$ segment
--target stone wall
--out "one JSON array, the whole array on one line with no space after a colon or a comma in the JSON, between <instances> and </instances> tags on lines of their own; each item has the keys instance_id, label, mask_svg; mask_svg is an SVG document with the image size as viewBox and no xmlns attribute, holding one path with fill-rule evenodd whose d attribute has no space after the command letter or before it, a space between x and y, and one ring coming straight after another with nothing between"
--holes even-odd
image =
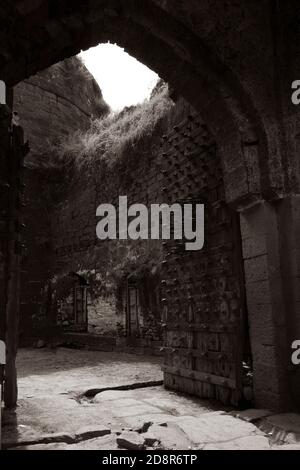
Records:
<instances>
[{"instance_id":1,"label":"stone wall","mask_svg":"<svg viewBox=\"0 0 300 470\"><path fill-rule=\"evenodd\" d=\"M24 178L25 189L24 194L24 201L26 205L23 215L25 227L23 234L23 240L26 247L24 253L22 265L22 292L20 334L21 344L27 344L28 339L32 336L34 325L37 321L38 317L46 315L47 295L47 287L53 273L53 249L51 228L53 208L64 198L65 177L57 167L57 161L52 160L56 154L55 149L60 140L77 131L84 131L89 127L91 119L102 116L108 111L108 107L104 101L99 86L78 57L73 57L50 68L18 84L14 89L14 109L15 115L23 125L25 137L29 141L30 152L27 156Z\"/></svg>"},{"instance_id":2,"label":"stone wall","mask_svg":"<svg viewBox=\"0 0 300 470\"><path fill-rule=\"evenodd\" d=\"M47 167L51 166L50 156L59 140L67 137L70 133L88 128L91 118L99 117L105 114L109 108L103 99L101 91L97 83L78 57L72 57L49 68L33 76L18 84L14 89L14 111L19 114L20 122L25 128L25 136L30 142L31 152L26 161L34 165Z\"/></svg>"},{"instance_id":3,"label":"stone wall","mask_svg":"<svg viewBox=\"0 0 300 470\"><path fill-rule=\"evenodd\" d=\"M165 372L166 384L174 388L236 404L241 400L246 383L243 379L242 361L252 368L245 301L240 234L237 214L232 211L225 202L224 182L217 146L201 116L180 99L165 121L150 138L140 141L137 147L110 167L104 164L95 169L92 176L82 171L74 181L67 200L63 201L55 212L53 227L53 242L57 269L66 272L73 270L82 273L93 273L93 278L99 278L100 288L117 293L117 317L118 335L117 346L125 348L129 345L157 352L163 338L165 346ZM180 244L151 240L127 241L99 241L96 237L96 208L101 203L112 203L117 205L120 194L128 196L128 205L139 203L149 206L154 203L183 204L191 201L205 204L205 248L199 252L186 252ZM130 337L128 326L128 304L127 293L128 283L137 287L140 294L145 288L148 298L141 313L141 328L143 332L136 338ZM197 376L197 371L208 375L214 381L208 386ZM186 360L186 350L196 357L191 358L193 364ZM192 371L196 376L189 381L184 377ZM195 332L195 338L190 345L191 326ZM120 271L118 281L113 275L114 269ZM146 281L156 278L152 285ZM165 319L165 307L169 311ZM182 389L182 379L186 385ZM199 354L205 355L201 360Z\"/></svg>"},{"instance_id":4,"label":"stone wall","mask_svg":"<svg viewBox=\"0 0 300 470\"><path fill-rule=\"evenodd\" d=\"M257 350L260 360L256 369L257 385L255 394L257 406L285 409L291 406L299 408L299 394L294 398L294 390L300 387L300 370L291 366L290 348L299 327L297 284L300 262L299 242L286 234L287 221L284 212L288 208L290 233L298 233L297 207L299 203L299 108L291 103L291 83L300 77L299 30L300 9L298 0L272 2L264 1L259 2L216 0L199 1L169 0L146 0L142 2L123 0L90 0L88 9L81 1L70 5L69 0L53 1L44 0L15 2L8 0L0 6L0 21L3 25L0 53L0 78L12 86L40 70L101 42L116 42L155 71L199 111L215 140L220 153L225 185L226 202L241 212L241 223L248 219L250 227L246 235L244 259L248 260L248 246L255 245L259 237L265 246L268 278L263 305L268 305L270 321L277 331L276 340L271 329L264 324L265 344L272 344L273 354L264 356ZM259 297L253 302L253 291L250 280L248 308L253 325L260 320ZM247 262L248 279L254 279L251 262ZM270 375L269 384L262 383L261 377ZM255 338L254 344L260 344L261 339ZM262 273L258 269L257 284Z\"/></svg>"},{"instance_id":5,"label":"stone wall","mask_svg":"<svg viewBox=\"0 0 300 470\"><path fill-rule=\"evenodd\" d=\"M257 199L260 193L267 198L278 196L285 189L299 190L299 183L297 159L297 113L290 100L291 81L299 74L299 63L296 50L299 34L297 26L299 7L297 1L251 3L245 0L234 2L211 0L201 3L170 0L148 0L144 2L117 0L92 0L86 9L79 3L70 8L69 1L51 2L41 0L34 4L30 1L16 5L11 1L1 8L0 14L6 27L3 36L0 60L1 76L8 84L13 85L36 72L101 42L114 41L140 60L146 63L188 100L196 106L213 133L223 151L226 190L228 201L236 204L247 199ZM240 143L256 143L255 153L249 161L247 151L244 155ZM24 24L28 30L26 42L20 32ZM254 174L248 170L252 161ZM9 15L10 21L5 23L5 15Z\"/></svg>"},{"instance_id":6,"label":"stone wall","mask_svg":"<svg viewBox=\"0 0 300 470\"><path fill-rule=\"evenodd\" d=\"M158 176L157 160L162 136L167 123L155 130L155 134L139 142L133 150L129 151L124 158L120 158L112 168L104 162L95 165L91 172L88 168L73 172L66 198L60 201L55 210L52 219L53 248L55 255L53 273L66 273L74 271L86 276L90 284L91 301L89 307L89 328L91 332L105 334L117 334L117 325L122 324L126 335L126 308L120 308L119 290L126 285L126 277L135 274L143 285L147 281L143 278L149 274L149 258L153 255L153 264L160 264L158 259L162 252L162 247L160 242L155 241L131 243L115 241L99 241L96 236L96 227L98 220L96 216L96 209L100 203L112 203L118 206L118 196L123 195L128 196L128 204L158 202L162 201L160 191L161 187ZM157 307L155 314L157 323L161 322L160 311ZM98 325L94 329L95 317ZM137 261L133 262L136 257L140 257ZM144 267L148 273L143 273ZM145 310L145 317L149 316ZM111 320L114 313L114 322ZM145 185L145 174L147 181Z\"/></svg>"},{"instance_id":7,"label":"stone wall","mask_svg":"<svg viewBox=\"0 0 300 470\"><path fill-rule=\"evenodd\" d=\"M20 308L20 286L21 262L23 251L22 237L24 228L22 221L22 210L24 203L24 186L23 182L24 172L24 158L27 153L28 149L24 142L23 130L13 118L10 108L6 105L0 105L0 140L1 146L0 157L1 179L1 192L0 199L1 213L0 236L0 290L1 294L0 315L0 339L5 343L5 366L1 365L0 370L0 381L5 405L10 408L15 407L17 402L17 389L16 359L18 344L18 328ZM5 379L5 386L3 390L3 379Z\"/></svg>"},{"instance_id":8,"label":"stone wall","mask_svg":"<svg viewBox=\"0 0 300 470\"><path fill-rule=\"evenodd\" d=\"M104 336L108 335L115 336L116 332L116 309L115 300L113 296L106 298L102 296L94 300L91 299L88 305L88 331L93 334Z\"/></svg>"},{"instance_id":9,"label":"stone wall","mask_svg":"<svg viewBox=\"0 0 300 470\"><path fill-rule=\"evenodd\" d=\"M7 216L1 221L0 238L0 285L1 293L0 316L0 340L5 341L6 308L5 304L6 300L6 284L7 254L8 242L7 238L8 226L8 219L7 219L9 195L10 181L9 160L8 156L10 153L10 136L9 132L11 123L11 112L7 106L1 105L0 108L0 142L1 140L0 155L1 183L1 212ZM0 376L0 380L4 379Z\"/></svg>"}]
</instances>

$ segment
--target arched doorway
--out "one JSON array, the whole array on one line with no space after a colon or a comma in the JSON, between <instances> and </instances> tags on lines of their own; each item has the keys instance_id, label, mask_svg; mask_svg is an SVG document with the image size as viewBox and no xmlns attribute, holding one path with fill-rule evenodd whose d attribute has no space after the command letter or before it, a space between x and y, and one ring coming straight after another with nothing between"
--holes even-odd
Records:
<instances>
[{"instance_id":1,"label":"arched doorway","mask_svg":"<svg viewBox=\"0 0 300 470\"><path fill-rule=\"evenodd\" d=\"M285 171L272 171L276 168L284 168L280 139L271 129L278 129L278 123L274 117L276 91L267 97L266 89L273 89L273 80L268 78L263 85L261 74L252 72L256 60L261 59L262 68L268 69L270 63L266 57L270 48L271 24L263 22L270 12L265 4L258 7L242 5L234 11L226 10L212 2L207 6L177 4L172 1L161 2L148 0L141 5L134 1L91 1L88 9L80 3L72 4L68 0L61 2L38 1L34 3L23 1L14 6L9 1L5 13L15 19L9 32L13 46L5 51L0 64L2 79L11 86L28 76L60 60L98 43L109 40L116 42L153 69L198 110L215 139L221 159L225 185L226 202L234 207L244 211L250 206L259 205L263 198L276 199L283 190ZM255 335L255 324L258 307L258 302L251 303L252 329L254 336L256 368L258 380L256 391L258 403L268 403L268 396L274 398L274 406L279 407L289 393L286 367L289 330L287 319L278 315L277 309L285 309L287 295L281 292L279 301L274 291L277 280L270 279L271 292L265 291L263 304L271 305L270 321L275 324L275 328L267 329L266 334L273 348L266 365L264 361L265 341ZM264 226L282 216L266 203L259 214L243 214L243 238L245 247L252 238L251 227L259 225L262 219ZM249 53L249 48L235 34L243 17L254 38L257 31L264 46L248 55L250 64L242 61L240 55ZM266 256L252 250L247 266L249 283L254 270L251 257ZM260 379L268 371L272 372L272 389ZM230 31L226 37L222 15L226 23L231 14L235 19L231 25ZM266 236L267 256L272 252L273 241ZM24 33L23 38L16 32L21 23ZM191 21L191 8L197 20ZM243 69L248 72L249 82L243 74ZM270 112L263 114L264 105ZM254 291L252 285L249 294L249 299ZM281 236L275 235L275 245ZM267 270L272 271L271 266L267 264ZM256 277L254 282L260 282L260 278ZM281 269L275 263L277 272ZM272 12L278 16L279 11Z\"/></svg>"}]
</instances>

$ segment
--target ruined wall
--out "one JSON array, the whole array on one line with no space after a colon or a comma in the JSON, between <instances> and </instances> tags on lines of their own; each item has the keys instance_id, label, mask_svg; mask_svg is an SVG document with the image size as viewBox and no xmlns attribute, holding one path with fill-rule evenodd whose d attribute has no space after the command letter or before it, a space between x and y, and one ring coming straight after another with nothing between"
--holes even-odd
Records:
<instances>
[{"instance_id":1,"label":"ruined wall","mask_svg":"<svg viewBox=\"0 0 300 470\"><path fill-rule=\"evenodd\" d=\"M39 70L101 42L113 41L125 47L127 51L158 72L160 76L175 87L188 100L195 103L220 144L225 151L227 198L233 203L243 199L257 197L260 190L269 198L279 194L286 187L298 191L299 187L297 156L297 115L290 101L291 79L296 79L299 72L299 62L297 57L299 6L296 0L285 2L251 2L244 0L236 2L209 0L200 3L196 0L189 2L170 0L148 0L144 2L127 2L123 0L90 1L88 9L79 4L70 9L68 1L54 2L40 2L16 5L9 1L0 11L1 18L8 14L11 20L5 29L0 63L3 78L10 84L14 84ZM243 155L239 144L250 140L257 143L254 167L258 166L255 178L247 170L247 155ZM27 41L19 33L25 23L28 29ZM251 188L247 187L254 179L256 184ZM290 152L284 150L284 144L288 144Z\"/></svg>"},{"instance_id":2,"label":"ruined wall","mask_svg":"<svg viewBox=\"0 0 300 470\"><path fill-rule=\"evenodd\" d=\"M52 272L53 253L51 227L51 215L55 206L63 197L65 186L64 176L57 167L56 153L55 149L59 142L73 132L87 129L92 118L101 116L109 110L103 99L100 88L88 71L76 56L55 65L32 77L18 84L14 89L14 109L15 115L24 128L25 138L29 141L30 152L26 158L26 165L24 179L24 202L26 206L23 214L25 226L23 236L25 247L22 265L22 292L20 333L21 343L26 342L33 332L33 325L41 315L46 315L47 286Z\"/></svg>"},{"instance_id":3,"label":"ruined wall","mask_svg":"<svg viewBox=\"0 0 300 470\"><path fill-rule=\"evenodd\" d=\"M135 149L110 168L104 164L95 169L92 177L82 173L73 184L73 190L56 211L54 225L54 244L58 269L85 272L94 271L104 289L111 290L116 282L112 270L117 270L122 273L121 298L117 297L117 310L118 344L124 346L128 344L126 318L126 282L130 274L138 286L147 283L143 273L144 268L156 275L159 283L145 288L152 297L159 294L159 305L153 307L157 317L154 326L155 331L149 341L144 341L144 346L156 347L156 342L164 338L166 349L166 384L182 390L181 381L190 370L199 371L212 377L213 381L209 387L194 379L185 380L185 390L203 396L217 398L225 402L237 403L246 384L242 380L242 362L251 362L243 286L241 247L237 216L226 206L222 170L216 144L201 116L180 99L163 124L149 140L141 141ZM205 249L200 252L185 252L181 245L152 240L131 242L111 241L99 241L96 237L96 208L101 203L114 203L117 207L119 195L128 195L128 205L139 203L149 206L153 203L197 202L205 204ZM146 325L151 312L148 306L142 318L145 325L144 340L153 325ZM195 337L190 344L191 326L195 331ZM163 310L167 305L168 319L163 319ZM189 349L194 355L187 360L186 353ZM192 307L194 318L189 318ZM142 344L132 340L131 345ZM206 355L200 360L199 353Z\"/></svg>"},{"instance_id":4,"label":"ruined wall","mask_svg":"<svg viewBox=\"0 0 300 470\"><path fill-rule=\"evenodd\" d=\"M161 153L162 191L165 201L170 204L176 201L182 204L192 201L205 204L205 241L203 249L199 251L186 251L183 242L165 242L165 259L163 263L163 296L165 331L165 385L171 388L236 405L252 394L250 381L246 376L246 367L252 368L245 304L240 235L237 215L227 205L225 199L223 174L218 149L207 127L199 114L192 113L174 127L165 137Z\"/></svg>"},{"instance_id":5,"label":"ruined wall","mask_svg":"<svg viewBox=\"0 0 300 470\"><path fill-rule=\"evenodd\" d=\"M71 7L68 0L55 1L13 2L8 0L0 8L0 20L3 25L0 59L1 78L12 85L56 62L101 42L114 41L154 70L199 111L214 136L221 155L227 203L240 210L243 233L243 246L247 281L249 317L257 356L255 375L258 379L255 393L257 406L285 409L294 401L299 409L300 369L292 366L290 359L290 346L300 328L298 291L300 258L299 239L293 235L299 232L298 210L299 204L299 108L291 103L291 83L300 77L299 30L300 9L298 0L281 1L211 0L200 2L196 0L146 0L142 2L118 0L90 0L88 9L79 1ZM262 295L256 294L263 276L265 289ZM267 322L261 322L261 310L269 312ZM259 262L263 268L256 269L255 255L264 256ZM263 335L258 335L256 327L260 323ZM272 353L268 353L268 344L272 344ZM290 234L285 233L287 224L290 228Z\"/></svg>"},{"instance_id":6,"label":"ruined wall","mask_svg":"<svg viewBox=\"0 0 300 470\"><path fill-rule=\"evenodd\" d=\"M31 154L27 157L27 162L46 167L50 166L49 158L55 146L61 138L67 137L72 132L88 129L91 117L98 117L108 112L108 107L102 97L101 91L97 83L78 57L72 57L49 68L33 76L18 84L14 89L14 110L20 115L20 122L24 125L25 136L30 142Z\"/></svg>"},{"instance_id":7,"label":"ruined wall","mask_svg":"<svg viewBox=\"0 0 300 470\"><path fill-rule=\"evenodd\" d=\"M111 167L104 162L95 163L91 170L83 167L79 172L75 170L72 174L72 181L66 199L62 200L56 209L52 220L53 246L55 253L55 263L54 272L64 273L74 271L86 276L90 284L89 331L103 335L116 334L118 330L126 331L126 315L125 308L120 308L118 291L126 282L126 277L135 274L143 285L145 281L144 276L148 276L151 269L150 263L153 262L154 267L161 250L161 243L156 241L131 243L116 241L99 241L96 236L96 227L98 220L96 216L96 208L102 203L112 203L118 206L118 196L123 195L128 195L128 204L139 203L147 204L160 199L160 184L157 178L157 157L159 150L160 140L165 126L160 126L153 135L140 141L134 149L129 149L125 157L121 158ZM145 312L145 336L147 332L147 312ZM156 314L158 324L161 320L159 310ZM147 184L145 184L145 175L147 175ZM96 327L92 327L96 320Z\"/></svg>"},{"instance_id":8,"label":"ruined wall","mask_svg":"<svg viewBox=\"0 0 300 470\"><path fill-rule=\"evenodd\" d=\"M92 167L42 171L35 170L37 187L31 184L32 200L42 182L47 190L40 199L41 207L34 205L34 213L29 214L28 224L33 216L36 223L31 249L35 256L28 254L23 271L26 279L22 306L25 318L32 319L32 315L47 314L47 285L52 277L66 275L72 271L83 275L90 285L91 332L109 335L119 333L118 347L128 344L125 306L116 295L116 287L122 288L131 275L150 297L144 302L142 342L128 338L134 346L151 347L157 351L163 338L166 349L165 379L167 386L236 404L242 397L242 360L251 360L246 341L242 344L247 332L245 317L239 236L235 217L226 205L223 176L217 147L214 138L200 116L193 109L180 99L167 118L157 126L153 134L141 139L111 165L100 159ZM183 203L191 200L205 203L206 209L206 246L203 252L187 253L179 246L153 240L132 242L107 241L101 243L96 237L96 209L99 204L107 202L117 205L119 195L128 195L128 204L142 203L148 206L152 203ZM42 226L39 215L43 209L46 226ZM117 313L114 327L112 318ZM149 279L155 279L150 288ZM212 382L207 386L207 376ZM51 207L55 197L55 208Z\"/></svg>"},{"instance_id":9,"label":"ruined wall","mask_svg":"<svg viewBox=\"0 0 300 470\"><path fill-rule=\"evenodd\" d=\"M290 95L291 82L299 77L299 6L296 0L285 2L234 2L211 0L206 2L165 0L149 0L142 2L108 1L90 2L90 9L82 10L79 4L70 10L67 2L49 2L49 8L37 10L41 2L23 4L17 7L11 1L1 8L0 16L5 23L5 15L9 15L11 21L4 30L0 60L2 78L13 83L79 50L109 39L117 42L156 71L198 109L214 136L220 150L225 178L226 201L242 210L243 242L251 330L254 336L257 384L256 391L257 403L265 407L271 403L278 408L290 402L289 395L299 388L300 380L299 370L290 370L290 345L299 329L298 300L299 244L294 236L285 234L287 218L293 234L298 232L297 212L299 203L298 109L291 104ZM263 323L263 336L257 333L261 309L268 312L268 321ZM19 32L25 23L28 30L27 42ZM247 251L249 245L253 246L253 256ZM263 256L260 261L255 261L256 254ZM260 291L262 277L265 290ZM256 209L248 207L256 202ZM288 200L278 203L283 196Z\"/></svg>"},{"instance_id":10,"label":"ruined wall","mask_svg":"<svg viewBox=\"0 0 300 470\"><path fill-rule=\"evenodd\" d=\"M5 215L5 216L1 222L0 235L0 287L1 293L0 316L0 339L5 342L6 305L5 307L6 299L6 288L7 284L6 279L8 239L7 235L8 229L8 208L10 181L9 156L11 151L10 144L10 138L11 112L7 106L1 105L0 108L0 158L1 180L1 194L0 201L1 213ZM1 372L0 380L3 381L2 370Z\"/></svg>"},{"instance_id":11,"label":"ruined wall","mask_svg":"<svg viewBox=\"0 0 300 470\"><path fill-rule=\"evenodd\" d=\"M10 108L5 105L0 105L0 134L1 150L0 154L1 184L0 202L2 219L0 229L0 290L1 294L0 313L0 338L5 344L5 366L0 366L0 381L2 386L5 377L5 385L3 397L6 406L12 408L16 406L17 398L17 389L16 359L18 344L18 325L20 305L20 271L23 248L22 239L23 228L22 217L23 197L24 193L23 188L23 164L27 149L23 139L23 129L13 120Z\"/></svg>"},{"instance_id":12,"label":"ruined wall","mask_svg":"<svg viewBox=\"0 0 300 470\"><path fill-rule=\"evenodd\" d=\"M91 334L100 335L108 335L115 336L116 332L116 311L115 298L111 296L106 297L102 296L93 300L91 297L88 306L88 330Z\"/></svg>"}]
</instances>

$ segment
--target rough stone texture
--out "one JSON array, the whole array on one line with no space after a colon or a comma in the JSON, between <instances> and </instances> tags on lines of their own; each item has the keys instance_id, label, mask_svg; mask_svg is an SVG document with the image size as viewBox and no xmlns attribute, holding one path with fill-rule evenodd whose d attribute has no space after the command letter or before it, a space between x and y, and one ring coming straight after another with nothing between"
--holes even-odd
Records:
<instances>
[{"instance_id":1,"label":"rough stone texture","mask_svg":"<svg viewBox=\"0 0 300 470\"><path fill-rule=\"evenodd\" d=\"M297 299L297 271L299 274L299 236L296 241L284 230L289 225L291 234L297 233L298 223L294 217L288 225L279 207L299 207L299 109L291 103L291 82L300 76L299 29L300 6L297 0L285 2L228 2L224 0L209 0L205 2L177 0L148 0L144 2L121 0L91 0L87 9L79 1L70 9L68 0L57 2L5 2L0 8L0 21L3 26L0 54L0 77L12 85L37 72L63 59L100 42L110 40L124 46L126 50L155 70L180 94L184 96L199 111L215 138L222 161L227 202L241 209L252 202L267 200L270 205L262 226L269 227L267 236L258 237L260 207L254 208L253 235L244 245L244 253L257 248L268 256L268 279L261 284L255 281L253 271L247 273L248 304L253 355L255 360L254 377L256 404L263 407L282 408L299 407L300 372L290 371L289 349L293 335L299 331L299 303ZM259 324L263 325L264 342L259 335ZM290 195L278 205L272 201ZM255 262L249 262L250 271ZM263 247L267 240L266 253Z\"/></svg>"},{"instance_id":2,"label":"rough stone texture","mask_svg":"<svg viewBox=\"0 0 300 470\"><path fill-rule=\"evenodd\" d=\"M120 432L124 429L136 429L142 427L145 422L164 423L171 421L181 413L197 416L215 409L217 404L202 400L178 395L161 387L148 387L141 389L122 391L109 390L98 395L102 399L95 403L91 399L79 398L82 393L95 387L115 386L156 379L160 373L160 368L155 359L123 354L58 349L56 352L48 350L26 350L20 349L18 360L20 398L18 408L4 414L4 438L11 443L15 443L23 439L32 443L37 441L46 434L59 433L69 434L75 437L80 428L104 426L114 432ZM45 363L47 363L47 373L45 373ZM119 370L124 371L120 378Z\"/></svg>"},{"instance_id":3,"label":"rough stone texture","mask_svg":"<svg viewBox=\"0 0 300 470\"><path fill-rule=\"evenodd\" d=\"M17 362L19 373L19 396L21 400L28 396L38 398L53 394L82 393L90 389L110 387L121 385L128 385L132 383L152 381L162 379L161 362L159 358L132 355L123 353L73 350L64 348L59 348L55 350L47 349L20 349L18 353ZM102 392L99 396L105 397L107 393L116 394L121 394L126 392ZM45 364L47 364L47 373L43 373ZM74 433L77 429L75 421ZM123 372L120 377L120 367Z\"/></svg>"},{"instance_id":4,"label":"rough stone texture","mask_svg":"<svg viewBox=\"0 0 300 470\"><path fill-rule=\"evenodd\" d=\"M237 192L233 184L235 175L241 175L242 191L237 191L245 196L248 191L247 161L241 165L237 141L242 137L246 144L259 141L258 151L259 167L267 170L263 160L269 160L272 169L267 177L270 186L277 190L283 187L282 173L277 169L286 167L287 154L291 153L290 164L296 165L296 144L292 142L296 132L297 114L290 101L290 93L282 95L284 124L287 130L286 136L291 152L282 152L281 125L276 116L277 101L282 90L290 90L290 85L297 75L299 60L290 61L289 57L297 57L296 49L298 30L290 25L296 24L300 6L293 0L287 4L271 5L267 3L251 4L245 1L229 4L212 0L204 3L169 0L150 0L142 4L120 0L98 2L94 0L83 10L79 4L69 10L67 1L42 8L18 9L10 2L1 9L2 22L8 14L11 20L4 33L1 60L2 77L12 84L78 51L109 39L125 46L128 51L157 71L181 93L202 107L207 123L216 130L224 150L229 150L230 139L236 138L236 143L226 158L229 185L228 194ZM273 54L274 36L286 38L278 47L277 54ZM289 176L295 188L299 183L298 171ZM26 25L26 42L20 35L19 24ZM283 87L279 84L280 69L285 71ZM151 44L151 52L147 49L146 44ZM222 74L224 78L220 84L219 78Z\"/></svg>"},{"instance_id":5,"label":"rough stone texture","mask_svg":"<svg viewBox=\"0 0 300 470\"><path fill-rule=\"evenodd\" d=\"M98 335L102 335L107 336L116 334L116 310L115 299L113 296L107 297L102 296L90 302L89 311L89 322L88 329L90 333Z\"/></svg>"},{"instance_id":6,"label":"rough stone texture","mask_svg":"<svg viewBox=\"0 0 300 470\"><path fill-rule=\"evenodd\" d=\"M24 199L27 207L23 211L24 223L28 229L22 233L26 248L23 254L22 279L22 292L20 334L21 344L30 343L32 337L41 333L33 330L35 320L43 309L47 296L45 292L49 279L53 255L53 249L50 235L51 231L51 223L49 215L58 201L51 196L61 183L60 194L64 186L60 172L53 168L52 156L54 152L54 147L64 138L78 130L86 130L89 126L92 117L100 117L108 112L108 107L104 101L99 86L78 57L73 57L57 64L18 84L14 89L14 111L18 113L25 135L29 142L30 152L26 159L26 163Z\"/></svg>"},{"instance_id":7,"label":"rough stone texture","mask_svg":"<svg viewBox=\"0 0 300 470\"><path fill-rule=\"evenodd\" d=\"M241 421L238 427L236 419L229 415L221 412L215 412L202 415L201 417L197 418L186 416L176 418L174 421L185 433L193 444L193 445L197 445L224 442L252 435L257 433L262 435L253 424Z\"/></svg>"},{"instance_id":8,"label":"rough stone texture","mask_svg":"<svg viewBox=\"0 0 300 470\"><path fill-rule=\"evenodd\" d=\"M235 411L231 413L233 416L242 420L247 421L253 423L262 419L263 418L270 416L274 413L268 410L256 409L248 409L250 410L240 411Z\"/></svg>"},{"instance_id":9,"label":"rough stone texture","mask_svg":"<svg viewBox=\"0 0 300 470\"><path fill-rule=\"evenodd\" d=\"M0 203L1 213L7 216L9 195L8 189L10 180L9 169L9 162L8 155L10 151L10 141L9 128L11 121L11 113L8 107L1 105L0 108L0 139L1 143L0 150L0 167L2 182L2 195ZM0 232L1 236L0 253L0 290L2 299L4 299L6 294L6 275L8 248L7 244L8 222L7 218L1 221ZM5 341L5 306L4 302L1 302L0 313L0 339ZM0 369L0 379L2 382L4 370L2 366ZM5 183L7 191L5 193Z\"/></svg>"},{"instance_id":10,"label":"rough stone texture","mask_svg":"<svg viewBox=\"0 0 300 470\"><path fill-rule=\"evenodd\" d=\"M72 186L67 197L54 212L52 227L55 266L53 270L92 272L110 287L111 279L108 274L114 266L122 265L130 255L125 247L143 257L144 253L158 253L155 267L157 280L153 286L140 279L147 305L139 309L139 320L143 330L136 337L128 330L126 284L117 308L118 339L117 344L122 349L128 344L156 350L164 335L166 348L165 379L168 387L205 397L216 398L223 402L237 404L241 397L242 361L245 357L248 345L247 330L239 328L245 315L243 304L242 268L240 259L238 220L224 201L224 185L220 159L217 152L215 142L200 115L182 100L178 100L162 127L157 129L149 146L145 137L122 159L113 166L95 171L92 178L83 170ZM157 203L183 203L191 199L205 203L206 218L205 227L205 246L203 251L186 252L184 248L171 242L163 244L154 240L120 244L114 241L104 242L97 240L95 230L95 210L102 201L118 204L119 195L128 195L128 205L141 202L147 206ZM185 375L194 371L217 376L217 381L207 385L205 379L196 381ZM191 327L203 325L203 330L195 331L194 343L198 345L194 357L186 355L191 343ZM162 302L163 298L168 307L168 322L164 334L162 328ZM231 388L221 383L222 379L231 382ZM196 355L202 353L207 354L207 360ZM199 275L199 268L208 276ZM173 348L177 350L172 355L168 352ZM174 369L182 369L180 373L174 373ZM181 279L180 290L177 280ZM135 271L127 272L135 276ZM139 267L142 273L142 260ZM194 313L190 319L191 308Z\"/></svg>"},{"instance_id":11,"label":"rough stone texture","mask_svg":"<svg viewBox=\"0 0 300 470\"><path fill-rule=\"evenodd\" d=\"M273 441L278 442L289 444L296 444L300 442L300 415L293 413L284 413L270 416L264 419L260 424L260 429L267 433L271 436Z\"/></svg>"},{"instance_id":12,"label":"rough stone texture","mask_svg":"<svg viewBox=\"0 0 300 470\"><path fill-rule=\"evenodd\" d=\"M297 228L297 224L291 214L291 200L287 199L275 205L263 202L241 213L241 229L246 282L247 302L254 373L254 386L255 402L257 406L286 410L296 405L297 401L299 370L291 369L291 345L294 337L298 337L298 328L296 295L297 259L292 263L292 255L294 243L291 236L286 234L293 233ZM283 227L290 225L290 230L286 231ZM294 385L289 388L289 380Z\"/></svg>"},{"instance_id":13,"label":"rough stone texture","mask_svg":"<svg viewBox=\"0 0 300 470\"><path fill-rule=\"evenodd\" d=\"M193 444L191 440L189 440L187 435L182 430L179 426L172 422L168 422L167 426L154 425L150 427L147 433L141 435L144 439L145 445L149 446L149 444L158 447L165 449L176 450L186 450L191 449Z\"/></svg>"},{"instance_id":14,"label":"rough stone texture","mask_svg":"<svg viewBox=\"0 0 300 470\"><path fill-rule=\"evenodd\" d=\"M177 394L162 387L152 387L141 389L121 391L109 390L97 395L103 399L95 401L79 398L79 393L92 386L97 376L97 383L107 384L112 383L111 367L104 367L106 353L94 353L78 351L69 351L59 350L55 353L51 352L52 362L46 350L35 350L29 359L27 351L25 365L21 356L18 361L24 376L20 378L20 399L18 407L14 410L5 410L3 425L3 441L5 446L17 450L55 450L98 449L111 450L119 448L116 439L126 434L126 446L134 445L167 449L235 449L268 449L268 438L272 443L272 448L279 450L299 445L294 441L282 440L277 442L269 427L263 432L253 425L229 415L217 403ZM134 383L141 359L130 356L122 358L111 352L115 364L118 358L128 381ZM287 436L299 428L299 415L287 415L264 418L272 421L272 426L280 426L288 431ZM151 367L156 371L151 358L143 362L144 375L148 375ZM45 374L45 360L51 365ZM87 377L91 371L90 379L83 383L82 377ZM147 414L150 405L155 412L151 415ZM74 363L70 362L70 354L76 356ZM102 437L91 437L102 433ZM98 364L98 369L94 363L95 359ZM22 349L20 356L25 355Z\"/></svg>"},{"instance_id":15,"label":"rough stone texture","mask_svg":"<svg viewBox=\"0 0 300 470\"><path fill-rule=\"evenodd\" d=\"M119 447L124 449L133 450L141 450L145 449L144 440L142 436L136 433L132 432L123 432L121 435L116 438L116 441Z\"/></svg>"},{"instance_id":16,"label":"rough stone texture","mask_svg":"<svg viewBox=\"0 0 300 470\"><path fill-rule=\"evenodd\" d=\"M108 112L108 107L102 97L100 87L78 57L73 57L55 65L18 84L14 89L14 109L20 117L20 123L23 127L25 132L25 139L29 140L31 152L26 161L36 165L49 166L49 156L53 150L53 146L58 143L60 139L66 137L72 132L88 129L91 117L100 117Z\"/></svg>"},{"instance_id":17,"label":"rough stone texture","mask_svg":"<svg viewBox=\"0 0 300 470\"><path fill-rule=\"evenodd\" d=\"M269 441L267 437L261 436L249 436L236 439L229 442L221 442L217 444L209 444L204 446L202 450L232 450L236 451L241 450L269 450L271 449Z\"/></svg>"}]
</instances>

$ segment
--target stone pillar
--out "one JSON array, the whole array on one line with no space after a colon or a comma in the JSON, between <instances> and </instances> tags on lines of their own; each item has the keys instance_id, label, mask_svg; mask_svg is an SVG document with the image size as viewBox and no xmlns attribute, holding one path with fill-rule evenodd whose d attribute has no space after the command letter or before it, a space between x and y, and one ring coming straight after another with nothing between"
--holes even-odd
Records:
<instances>
[{"instance_id":1,"label":"stone pillar","mask_svg":"<svg viewBox=\"0 0 300 470\"><path fill-rule=\"evenodd\" d=\"M10 109L5 105L0 105L0 340L5 340L6 316L6 279L7 257L7 253L8 241L7 237L8 229L8 217L9 195L10 186L9 163L10 141L10 136L11 114Z\"/></svg>"},{"instance_id":2,"label":"stone pillar","mask_svg":"<svg viewBox=\"0 0 300 470\"><path fill-rule=\"evenodd\" d=\"M288 321L288 342L289 356L288 360L289 382L290 396L292 408L296 410L300 410L300 365L293 365L291 361L292 350L291 345L294 340L300 340L300 194L296 195L291 195L282 200L279 206L279 214L281 225L281 270L286 313Z\"/></svg>"},{"instance_id":3,"label":"stone pillar","mask_svg":"<svg viewBox=\"0 0 300 470\"><path fill-rule=\"evenodd\" d=\"M254 384L255 406L280 410L293 409L297 408L300 395L293 397L293 387L292 382L299 382L299 372L292 371L291 364L291 345L293 332L300 338L300 318L297 319L297 305L299 310L299 288L299 256L300 250L299 243L300 237L295 232L297 221L299 225L299 197L287 197L275 202L269 202L261 201L249 208L242 210L240 214L247 301L254 374Z\"/></svg>"},{"instance_id":4,"label":"stone pillar","mask_svg":"<svg viewBox=\"0 0 300 470\"><path fill-rule=\"evenodd\" d=\"M8 231L8 217L9 195L10 188L9 179L9 166L10 136L11 113L9 108L3 103L7 100L4 95L5 91L5 86L2 85L2 89L0 92L0 172L0 341L3 346L6 340L6 319L7 279L7 261L8 239L7 235ZM0 405L1 408L2 394L2 387L4 380L4 365L0 363L0 388L1 390Z\"/></svg>"}]
</instances>

